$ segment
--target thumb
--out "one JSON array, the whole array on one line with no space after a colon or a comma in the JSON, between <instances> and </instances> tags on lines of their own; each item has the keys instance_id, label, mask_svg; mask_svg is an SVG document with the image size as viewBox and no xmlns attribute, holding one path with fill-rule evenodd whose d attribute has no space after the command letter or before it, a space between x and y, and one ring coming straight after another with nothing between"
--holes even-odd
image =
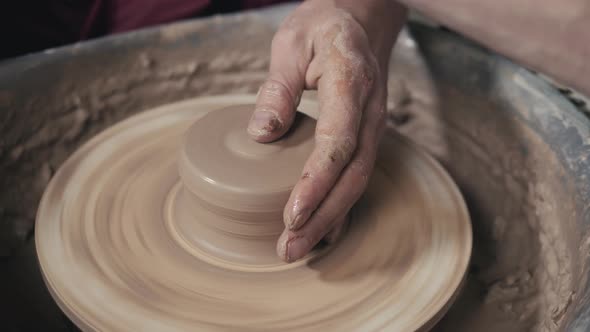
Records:
<instances>
[{"instance_id":1,"label":"thumb","mask_svg":"<svg viewBox=\"0 0 590 332\"><path fill-rule=\"evenodd\" d=\"M287 132L294 120L296 108L298 106L305 82L305 71L307 67L305 63L305 57L300 57L296 53L303 51L297 40L279 32L272 41L270 70L268 78L262 85L258 94L255 110L248 125L248 132L254 140L264 143L276 140Z\"/></svg>"}]
</instances>

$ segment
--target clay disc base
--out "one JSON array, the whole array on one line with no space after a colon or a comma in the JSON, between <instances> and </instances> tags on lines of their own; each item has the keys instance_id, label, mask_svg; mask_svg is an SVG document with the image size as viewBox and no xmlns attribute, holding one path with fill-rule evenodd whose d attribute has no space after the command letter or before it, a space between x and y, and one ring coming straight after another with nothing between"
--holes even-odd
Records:
<instances>
[{"instance_id":1,"label":"clay disc base","mask_svg":"<svg viewBox=\"0 0 590 332\"><path fill-rule=\"evenodd\" d=\"M174 203L179 191L178 158L183 134L193 122L208 112L228 105L254 103L254 96L222 96L190 100L165 106L137 115L101 133L78 150L58 171L45 192L38 213L35 236L40 265L49 289L64 312L83 330L124 331L222 330L324 331L360 330L412 331L430 328L448 308L463 280L471 250L471 227L464 203L451 179L434 160L400 137L392 134L384 140L377 165L368 190L353 212L351 225L341 240L321 253L294 264L225 259L191 250L174 226Z\"/></svg>"}]
</instances>

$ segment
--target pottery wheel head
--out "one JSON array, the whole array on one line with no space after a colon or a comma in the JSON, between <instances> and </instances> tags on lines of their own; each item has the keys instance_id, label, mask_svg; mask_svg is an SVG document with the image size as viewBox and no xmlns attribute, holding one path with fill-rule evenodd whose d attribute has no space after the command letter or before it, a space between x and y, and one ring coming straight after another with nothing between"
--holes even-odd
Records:
<instances>
[{"instance_id":1,"label":"pottery wheel head","mask_svg":"<svg viewBox=\"0 0 590 332\"><path fill-rule=\"evenodd\" d=\"M461 285L469 261L472 237L469 219L463 199L451 179L436 161L395 133L385 136L366 193L353 209L348 230L340 240L330 247L318 248L297 263L285 264L275 255L275 245L283 226L282 210L312 148L315 120L300 113L291 131L278 142L262 144L250 140L245 129L256 97L248 95L198 98L145 111L102 132L75 152L60 168L48 186L39 207L35 236L41 270L50 292L65 313L81 330L136 331L244 330L313 331L323 330L408 331L427 330L446 312Z\"/></svg>"}]
</instances>

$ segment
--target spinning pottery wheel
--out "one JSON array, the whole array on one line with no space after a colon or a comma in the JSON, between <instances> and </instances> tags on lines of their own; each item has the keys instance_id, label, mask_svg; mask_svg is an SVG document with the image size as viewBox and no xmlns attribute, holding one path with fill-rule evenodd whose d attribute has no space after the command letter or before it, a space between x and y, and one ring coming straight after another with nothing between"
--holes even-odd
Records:
<instances>
[{"instance_id":1,"label":"spinning pottery wheel","mask_svg":"<svg viewBox=\"0 0 590 332\"><path fill-rule=\"evenodd\" d=\"M42 273L53 296L65 313L83 330L167 331L172 330L373 330L404 331L427 330L445 313L460 288L469 260L471 248L471 228L464 202L453 182L436 161L396 134L385 137L366 193L353 210L350 225L341 239L331 246L318 247L304 259L290 264L281 262L275 254L276 241L282 229L282 209L313 146L314 119L300 114L291 133L277 143L261 144L249 140L245 129L254 103L254 96L222 96L196 99L164 106L135 116L99 134L70 157L57 172L45 192L37 215L36 242ZM302 104L302 112L310 113Z\"/></svg>"}]
</instances>

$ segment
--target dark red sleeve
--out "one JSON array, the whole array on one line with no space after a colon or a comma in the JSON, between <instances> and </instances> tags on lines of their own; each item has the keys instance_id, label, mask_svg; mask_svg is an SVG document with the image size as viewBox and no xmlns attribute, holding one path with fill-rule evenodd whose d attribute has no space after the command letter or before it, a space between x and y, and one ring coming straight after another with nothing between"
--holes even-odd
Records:
<instances>
[{"instance_id":1,"label":"dark red sleeve","mask_svg":"<svg viewBox=\"0 0 590 332\"><path fill-rule=\"evenodd\" d=\"M0 5L0 20L1 24L0 32L4 47L0 48L0 58L5 58L20 55L108 34L133 30L141 28L195 17L261 7L288 1L289 0L41 0L19 0L7 1L7 5Z\"/></svg>"},{"instance_id":2,"label":"dark red sleeve","mask_svg":"<svg viewBox=\"0 0 590 332\"><path fill-rule=\"evenodd\" d=\"M16 1L8 1L0 5L0 35L3 45L0 49L0 59L24 54L79 41L79 40L99 35L105 32L101 20L103 0L73 0L69 1L59 0L18 0Z\"/></svg>"},{"instance_id":3,"label":"dark red sleeve","mask_svg":"<svg viewBox=\"0 0 590 332\"><path fill-rule=\"evenodd\" d=\"M108 22L108 33L113 33L133 30L144 27L171 22L178 20L199 16L205 12L210 6L210 0L111 0L105 9Z\"/></svg>"},{"instance_id":4,"label":"dark red sleeve","mask_svg":"<svg viewBox=\"0 0 590 332\"><path fill-rule=\"evenodd\" d=\"M111 0L106 9L109 20L109 32L116 32L127 31L153 25L171 22L182 19L221 13L225 13L261 7L288 1L289 0Z\"/></svg>"},{"instance_id":5,"label":"dark red sleeve","mask_svg":"<svg viewBox=\"0 0 590 332\"><path fill-rule=\"evenodd\" d=\"M242 0L242 7L245 9L253 8L257 8L271 5L279 3L289 2L293 2L293 0L289 1L271 0Z\"/></svg>"}]
</instances>

